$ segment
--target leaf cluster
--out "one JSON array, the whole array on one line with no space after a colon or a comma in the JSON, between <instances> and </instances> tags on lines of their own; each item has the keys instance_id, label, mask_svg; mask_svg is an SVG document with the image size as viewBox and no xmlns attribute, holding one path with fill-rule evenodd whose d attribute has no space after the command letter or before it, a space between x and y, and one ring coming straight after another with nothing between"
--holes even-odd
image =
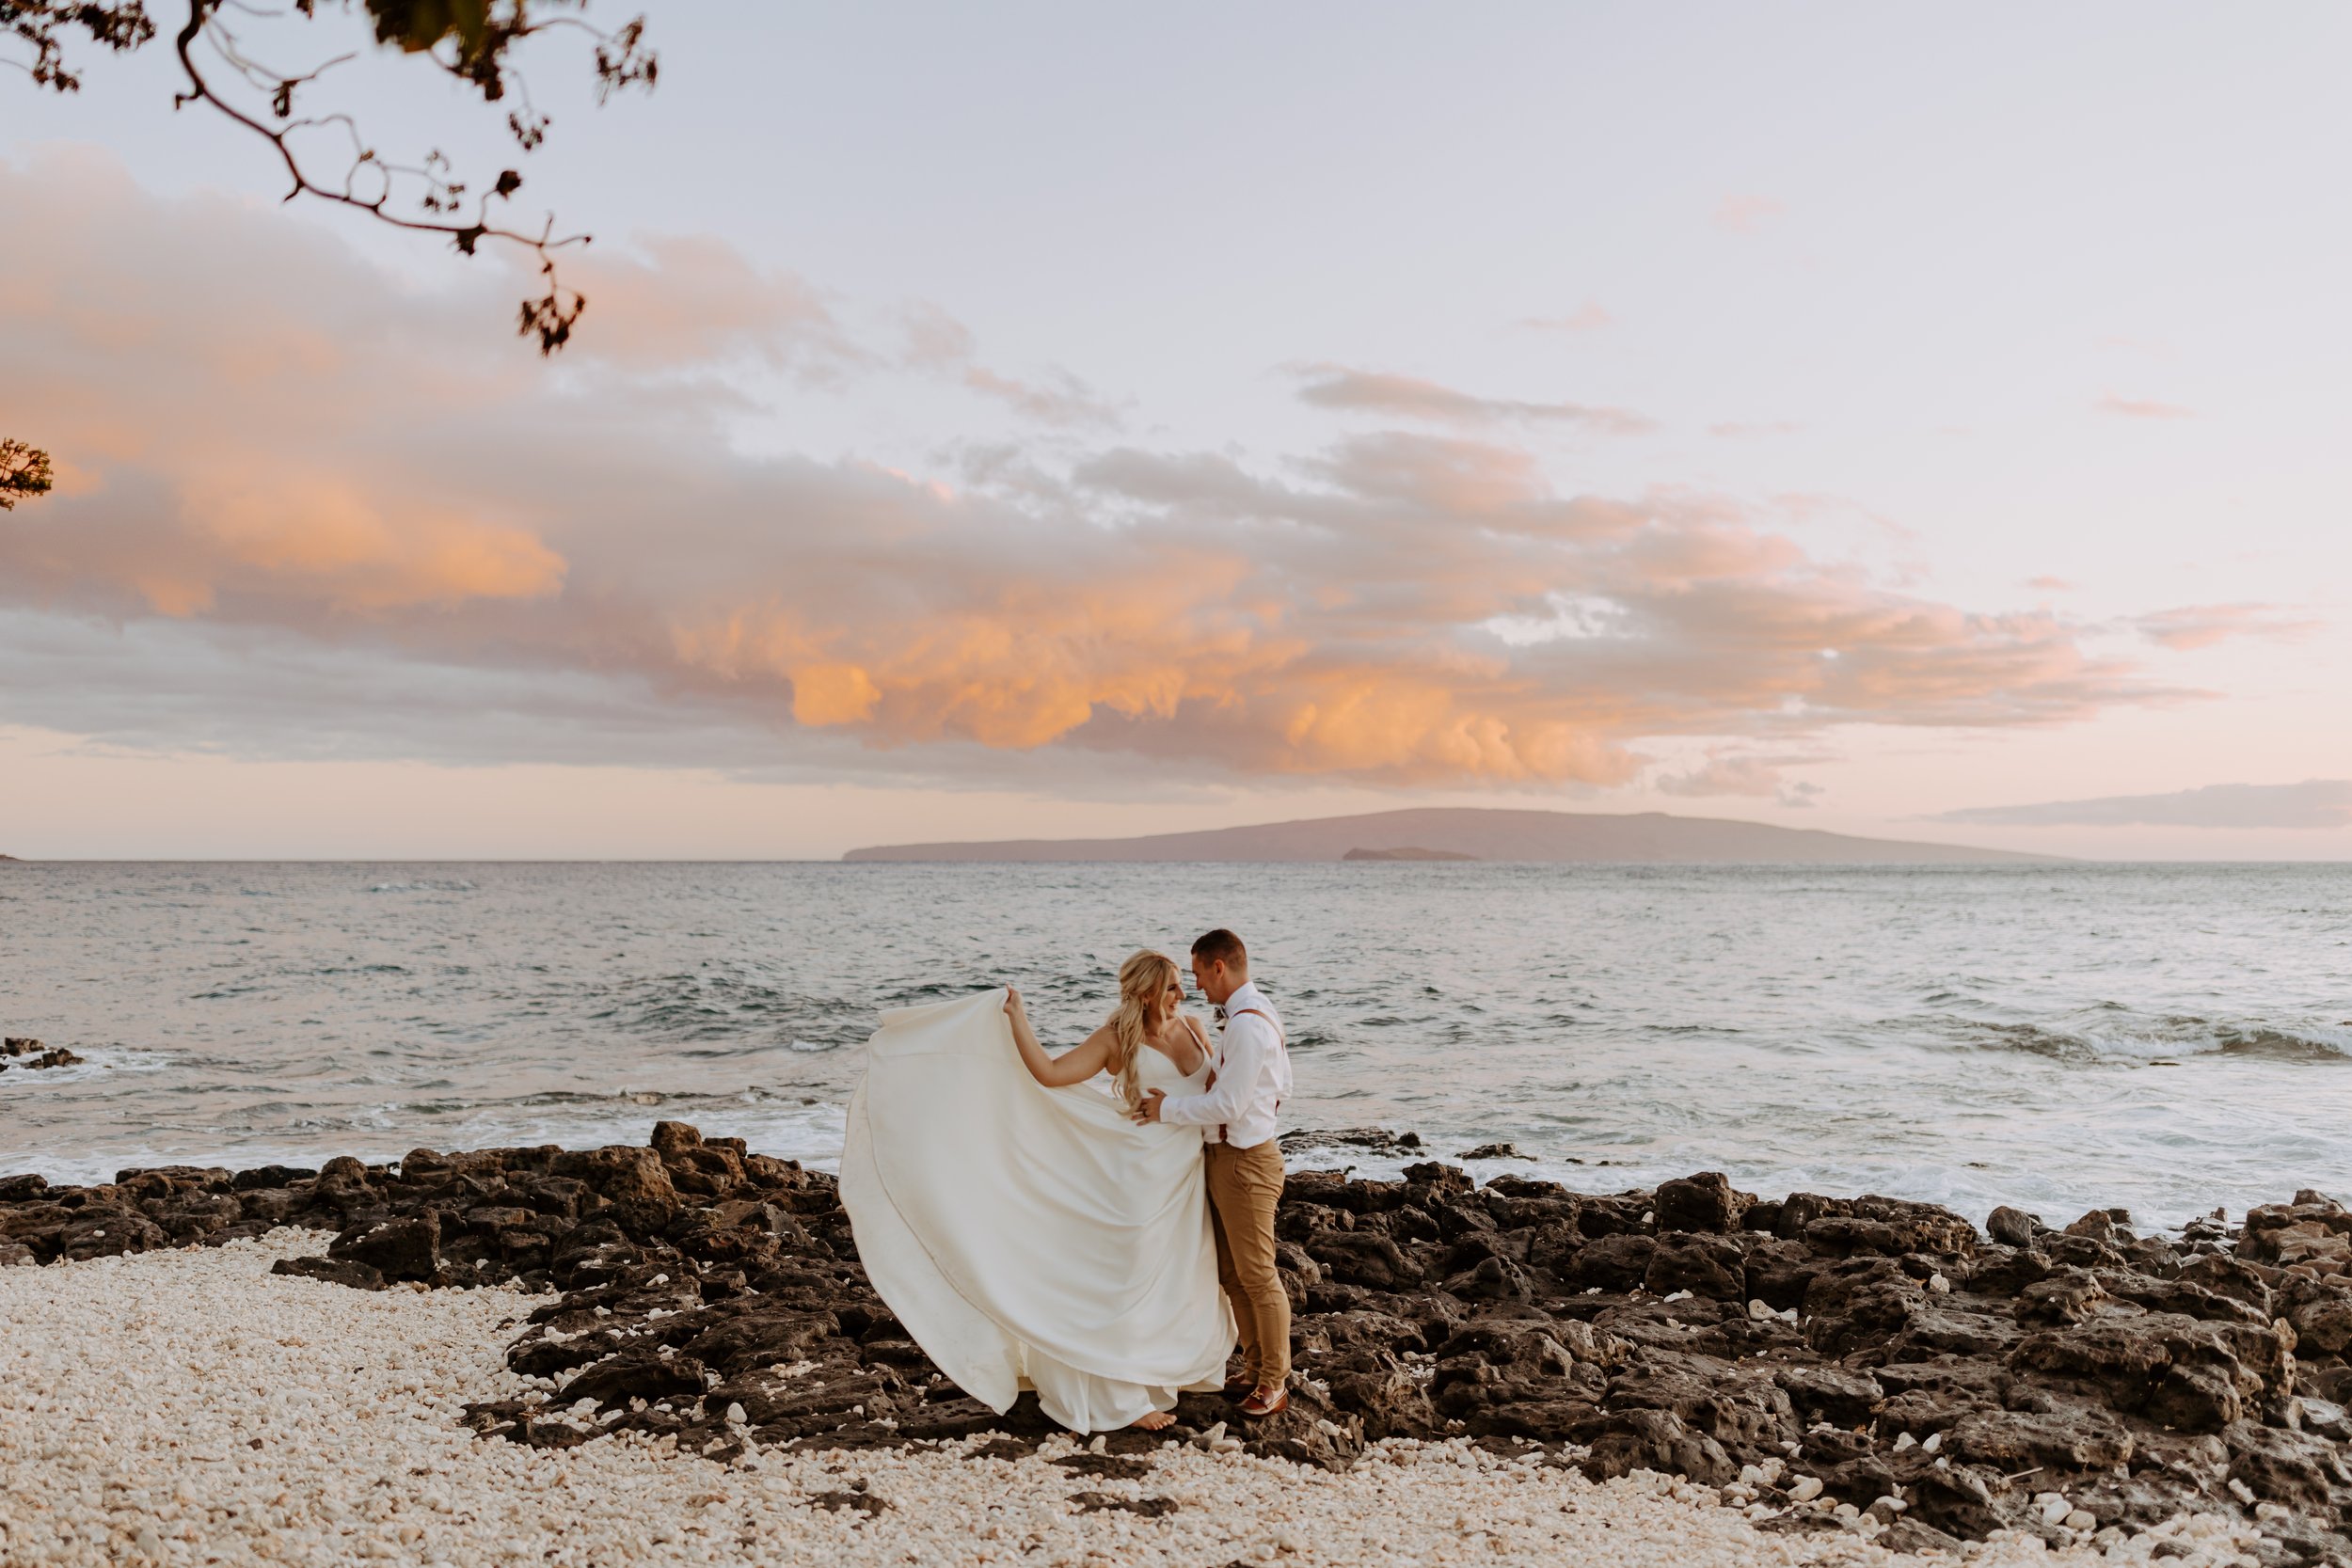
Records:
<instances>
[{"instance_id":1,"label":"leaf cluster","mask_svg":"<svg viewBox=\"0 0 2352 1568\"><path fill-rule=\"evenodd\" d=\"M52 490L54 481L51 461L47 453L15 438L0 438L0 511L12 510L18 499L40 496Z\"/></svg>"},{"instance_id":2,"label":"leaf cluster","mask_svg":"<svg viewBox=\"0 0 2352 1568\"><path fill-rule=\"evenodd\" d=\"M61 34L79 30L90 43L119 52L133 51L152 40L156 31L140 0L116 4L62 4L56 0L0 0L0 31L31 46L34 56L29 65L22 61L8 61L28 72L37 86L61 92L78 92L82 84L80 75L67 66Z\"/></svg>"}]
</instances>

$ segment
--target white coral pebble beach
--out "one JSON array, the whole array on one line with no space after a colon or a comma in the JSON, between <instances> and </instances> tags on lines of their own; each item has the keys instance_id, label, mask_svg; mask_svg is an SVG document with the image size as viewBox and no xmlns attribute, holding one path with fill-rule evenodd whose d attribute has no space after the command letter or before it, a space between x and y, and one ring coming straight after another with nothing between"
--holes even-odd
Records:
<instances>
[{"instance_id":1,"label":"white coral pebble beach","mask_svg":"<svg viewBox=\"0 0 2352 1568\"><path fill-rule=\"evenodd\" d=\"M262 1241L58 1266L0 1268L0 1563L578 1565L638 1563L994 1564L1545 1564L1551 1568L1905 1562L1851 1530L1764 1534L1712 1492L1645 1476L1597 1485L1574 1472L1451 1445L1380 1446L1346 1476L1195 1449L1157 1451L1141 1481L1089 1480L1045 1462L1079 1447L1062 1441L1024 1461L965 1458L962 1446L935 1451L764 1454L755 1468L729 1468L623 1437L549 1452L476 1436L458 1423L463 1402L525 1391L501 1360L515 1323L539 1300L502 1289L371 1293L267 1272L274 1259L320 1250L318 1234L283 1230ZM2249 1538L2218 1519L2185 1521L2168 1534L2174 1568L2234 1561ZM1977 1564L2111 1562L2088 1548L2050 1554L2039 1540L1993 1543L1970 1552ZM1082 1513L1073 1494L1174 1503L1157 1518L1114 1508Z\"/></svg>"}]
</instances>

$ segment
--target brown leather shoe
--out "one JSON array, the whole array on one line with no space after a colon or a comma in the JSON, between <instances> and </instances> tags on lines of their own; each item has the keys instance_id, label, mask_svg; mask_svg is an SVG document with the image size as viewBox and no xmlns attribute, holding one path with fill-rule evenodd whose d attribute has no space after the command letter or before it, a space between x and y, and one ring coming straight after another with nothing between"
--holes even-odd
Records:
<instances>
[{"instance_id":1,"label":"brown leather shoe","mask_svg":"<svg viewBox=\"0 0 2352 1568\"><path fill-rule=\"evenodd\" d=\"M1241 1376L1228 1379L1222 1389L1224 1397L1232 1401L1242 1401L1254 1393L1258 1386L1256 1378L1252 1376Z\"/></svg>"},{"instance_id":2,"label":"brown leather shoe","mask_svg":"<svg viewBox=\"0 0 2352 1568\"><path fill-rule=\"evenodd\" d=\"M1273 1390L1256 1389L1239 1406L1240 1415L1252 1419L1262 1419L1287 1409L1291 1402L1287 1386Z\"/></svg>"}]
</instances>

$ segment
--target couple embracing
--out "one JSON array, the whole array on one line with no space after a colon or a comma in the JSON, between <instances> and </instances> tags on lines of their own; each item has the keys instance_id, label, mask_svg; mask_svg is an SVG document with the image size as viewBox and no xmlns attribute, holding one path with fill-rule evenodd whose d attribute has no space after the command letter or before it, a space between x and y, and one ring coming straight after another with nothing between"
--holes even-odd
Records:
<instances>
[{"instance_id":1,"label":"couple embracing","mask_svg":"<svg viewBox=\"0 0 2352 1568\"><path fill-rule=\"evenodd\" d=\"M1245 1417L1264 1418L1288 1406L1290 1306L1275 1265L1274 1218L1283 1180L1275 1117L1293 1082L1280 1021L1251 977L1242 940L1220 928L1193 943L1190 974L1222 1022L1216 1037L1184 1009L1184 972L1164 954L1138 951L1120 967L1118 1009L1078 1047L1054 1056L1038 1040L1018 992L1006 989L884 1014L850 1110L839 1189L869 1281L916 1341L961 1389L1002 1413L1028 1387L1050 1418L1075 1432L1169 1426L1179 1392L1223 1390ZM1237 1339L1242 1354L1238 1376L1225 1376Z\"/></svg>"}]
</instances>

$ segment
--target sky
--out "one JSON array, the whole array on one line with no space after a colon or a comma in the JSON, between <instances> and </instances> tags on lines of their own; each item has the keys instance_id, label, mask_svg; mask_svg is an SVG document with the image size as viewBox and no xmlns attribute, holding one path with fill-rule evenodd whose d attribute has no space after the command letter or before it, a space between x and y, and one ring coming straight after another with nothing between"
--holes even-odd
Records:
<instances>
[{"instance_id":1,"label":"sky","mask_svg":"<svg viewBox=\"0 0 2352 1568\"><path fill-rule=\"evenodd\" d=\"M173 112L169 48L92 58L72 98L0 76L0 430L55 454L57 492L0 515L0 853L99 858L827 857L872 842L1145 832L1427 803L1681 813L2101 858L2352 858L2352 192L2340 176L2352 109L2337 79L2352 20L2341 8L1716 6L800 7L652 5L659 87L596 104L580 40L534 39L522 59L549 137L520 155L490 110L412 59L369 54L343 20L248 24L247 47L277 65L358 47L304 103L348 113L389 159L440 150L471 180L520 168L517 217L596 236L563 262L591 308L554 359L512 334L530 259L487 245L474 257L284 193L268 146L199 106Z\"/></svg>"}]
</instances>

